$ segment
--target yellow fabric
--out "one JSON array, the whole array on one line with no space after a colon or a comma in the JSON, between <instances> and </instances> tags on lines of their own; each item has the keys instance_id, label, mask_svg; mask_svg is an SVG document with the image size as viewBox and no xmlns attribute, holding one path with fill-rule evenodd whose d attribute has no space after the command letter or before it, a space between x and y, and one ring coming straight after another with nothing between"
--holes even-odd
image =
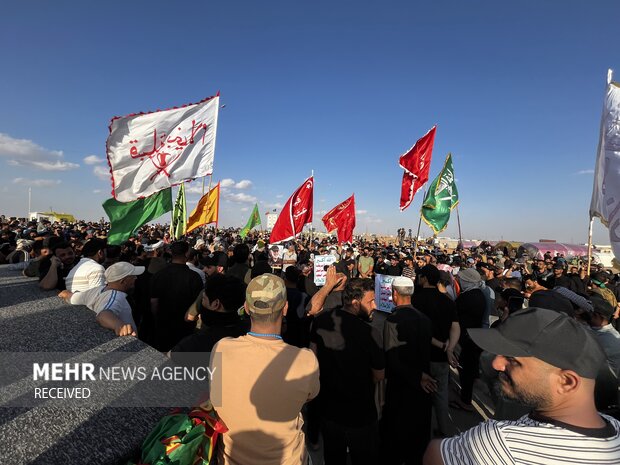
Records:
<instances>
[{"instance_id":1,"label":"yellow fabric","mask_svg":"<svg viewBox=\"0 0 620 465\"><path fill-rule=\"evenodd\" d=\"M201 226L212 223L218 223L220 188L220 184L219 183L200 199L195 209L191 213L187 225L187 233Z\"/></svg>"},{"instance_id":2,"label":"yellow fabric","mask_svg":"<svg viewBox=\"0 0 620 465\"><path fill-rule=\"evenodd\" d=\"M287 344L280 340L271 340L248 335L235 338L224 338L215 345L211 354L211 371L214 375L211 383L210 398L218 414L229 430L222 438L223 446L220 450L220 463L224 465L299 465L307 462L301 410L305 403L315 397L319 391L319 370L317 358L309 349L301 349Z\"/></svg>"}]
</instances>

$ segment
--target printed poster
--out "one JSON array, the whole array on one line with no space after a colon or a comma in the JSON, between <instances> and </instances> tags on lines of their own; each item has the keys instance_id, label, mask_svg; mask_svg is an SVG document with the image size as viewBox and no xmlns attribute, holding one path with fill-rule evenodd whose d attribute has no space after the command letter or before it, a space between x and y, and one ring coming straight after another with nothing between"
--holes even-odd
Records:
<instances>
[{"instance_id":1,"label":"printed poster","mask_svg":"<svg viewBox=\"0 0 620 465\"><path fill-rule=\"evenodd\" d=\"M377 310L390 313L394 307L392 299L392 282L397 277L392 276L377 274L375 278L375 299L377 307Z\"/></svg>"}]
</instances>

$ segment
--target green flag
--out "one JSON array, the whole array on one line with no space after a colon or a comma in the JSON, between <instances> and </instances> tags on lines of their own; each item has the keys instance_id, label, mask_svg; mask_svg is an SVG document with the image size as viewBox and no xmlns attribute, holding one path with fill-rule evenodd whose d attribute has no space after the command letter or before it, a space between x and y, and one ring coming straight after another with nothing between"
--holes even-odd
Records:
<instances>
[{"instance_id":1,"label":"green flag","mask_svg":"<svg viewBox=\"0 0 620 465\"><path fill-rule=\"evenodd\" d=\"M245 226L240 230L240 235L243 240L247 235L250 230L257 225L260 225L261 223L260 217L257 204L255 204L254 208Z\"/></svg>"},{"instance_id":2,"label":"green flag","mask_svg":"<svg viewBox=\"0 0 620 465\"><path fill-rule=\"evenodd\" d=\"M111 226L108 236L108 244L113 245L117 245L122 243L127 240L136 230L146 223L172 210L172 205L171 188L167 188L149 197L126 203L119 202L113 198L107 200L103 203L103 207L110 220Z\"/></svg>"},{"instance_id":3,"label":"green flag","mask_svg":"<svg viewBox=\"0 0 620 465\"><path fill-rule=\"evenodd\" d=\"M459 200L458 191L455 183L454 168L453 169L451 154L449 153L442 169L438 176L434 179L430 186L426 196L422 204L421 213L422 218L429 227L437 234L443 231L447 226L450 216L450 212L457 205Z\"/></svg>"},{"instance_id":4,"label":"green flag","mask_svg":"<svg viewBox=\"0 0 620 465\"><path fill-rule=\"evenodd\" d=\"M173 210L170 228L170 235L173 240L179 240L186 232L187 223L186 204L184 183L181 183Z\"/></svg>"}]
</instances>

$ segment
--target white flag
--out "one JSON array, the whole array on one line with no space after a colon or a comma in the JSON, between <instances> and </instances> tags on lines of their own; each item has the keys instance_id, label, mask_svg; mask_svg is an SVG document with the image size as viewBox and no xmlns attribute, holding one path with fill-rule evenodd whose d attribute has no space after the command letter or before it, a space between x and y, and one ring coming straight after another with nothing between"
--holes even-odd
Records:
<instances>
[{"instance_id":1,"label":"white flag","mask_svg":"<svg viewBox=\"0 0 620 465\"><path fill-rule=\"evenodd\" d=\"M590 217L599 217L601 221L609 230L611 244L615 256L620 258L620 87L619 83L609 82L607 89L601 123L599 145L596 164L593 190L590 208Z\"/></svg>"},{"instance_id":2,"label":"white flag","mask_svg":"<svg viewBox=\"0 0 620 465\"><path fill-rule=\"evenodd\" d=\"M188 180L212 174L219 104L219 94L197 103L173 109L143 114L137 114L119 118L113 118L110 124L110 134L107 141L107 157L111 168L113 197L120 202L129 202L143 197L147 197L159 191Z\"/></svg>"}]
</instances>

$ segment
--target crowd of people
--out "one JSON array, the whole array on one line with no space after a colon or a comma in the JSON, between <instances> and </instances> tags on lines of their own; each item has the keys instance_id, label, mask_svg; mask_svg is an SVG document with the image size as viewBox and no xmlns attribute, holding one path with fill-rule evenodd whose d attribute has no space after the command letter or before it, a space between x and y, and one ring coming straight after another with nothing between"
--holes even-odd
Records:
<instances>
[{"instance_id":1,"label":"crowd of people","mask_svg":"<svg viewBox=\"0 0 620 465\"><path fill-rule=\"evenodd\" d=\"M8 263L29 277L38 277L41 290L56 290L67 303L85 305L92 310L98 323L121 336L133 335L172 358L183 352L209 352L211 365L222 378L212 385L210 396L229 431L221 437L220 458L226 464L307 464L309 450L321 450L325 464L356 464L620 463L620 423L617 419L620 336L618 330L620 283L617 276L597 265L589 273L580 260L548 253L538 259L487 247L451 250L407 240L402 228L395 243L359 237L349 244L305 234L279 248L269 243L269 233L254 231L242 239L237 229L205 230L173 242L166 225L146 225L120 246L106 244L106 223L59 223L4 220L0 227L0 263ZM474 393L477 379L488 385L495 404L495 418L452 438L450 409L475 411ZM391 312L377 313L375 276L391 276ZM316 285L314 262L318 255L332 255L334 263L323 270L326 282ZM450 402L450 380L458 372L459 396Z\"/></svg>"}]
</instances>

